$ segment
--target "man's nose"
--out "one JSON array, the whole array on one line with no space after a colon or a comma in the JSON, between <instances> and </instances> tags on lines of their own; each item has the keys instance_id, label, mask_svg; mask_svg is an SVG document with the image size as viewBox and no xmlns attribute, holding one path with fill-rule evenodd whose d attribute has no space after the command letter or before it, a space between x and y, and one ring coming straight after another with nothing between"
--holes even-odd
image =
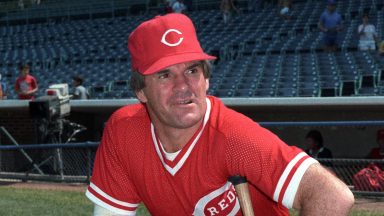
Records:
<instances>
[{"instance_id":1,"label":"man's nose","mask_svg":"<svg viewBox=\"0 0 384 216\"><path fill-rule=\"evenodd\" d=\"M174 88L178 90L184 90L188 88L188 81L187 77L186 77L183 75L177 75L176 77L175 75L174 82Z\"/></svg>"}]
</instances>

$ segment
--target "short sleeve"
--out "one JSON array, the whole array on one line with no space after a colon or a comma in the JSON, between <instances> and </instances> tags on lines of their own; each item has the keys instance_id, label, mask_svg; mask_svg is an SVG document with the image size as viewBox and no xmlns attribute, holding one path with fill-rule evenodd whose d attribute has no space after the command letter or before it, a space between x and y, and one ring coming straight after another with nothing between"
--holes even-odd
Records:
<instances>
[{"instance_id":1,"label":"short sleeve","mask_svg":"<svg viewBox=\"0 0 384 216\"><path fill-rule=\"evenodd\" d=\"M372 25L372 29L374 30L372 30L375 37L378 37L378 34L374 25Z\"/></svg>"},{"instance_id":2,"label":"short sleeve","mask_svg":"<svg viewBox=\"0 0 384 216\"><path fill-rule=\"evenodd\" d=\"M124 215L135 215L140 200L132 183L129 177L129 168L124 165L124 157L120 156L121 151L119 149L119 130L114 124L113 120L109 120L104 131L102 140L96 154L91 182L87 190L86 195L92 202L117 214Z\"/></svg>"},{"instance_id":3,"label":"short sleeve","mask_svg":"<svg viewBox=\"0 0 384 216\"><path fill-rule=\"evenodd\" d=\"M79 96L80 95L80 91L79 88L76 87L74 93L75 96Z\"/></svg>"},{"instance_id":4,"label":"short sleeve","mask_svg":"<svg viewBox=\"0 0 384 216\"><path fill-rule=\"evenodd\" d=\"M18 91L20 90L19 79L17 79L15 83L14 88L17 92Z\"/></svg>"},{"instance_id":5,"label":"short sleeve","mask_svg":"<svg viewBox=\"0 0 384 216\"><path fill-rule=\"evenodd\" d=\"M32 83L32 88L34 89L38 87L37 81L34 77Z\"/></svg>"},{"instance_id":6,"label":"short sleeve","mask_svg":"<svg viewBox=\"0 0 384 216\"><path fill-rule=\"evenodd\" d=\"M288 208L291 208L300 182L302 177L309 166L317 162L300 149L286 144L270 131L249 120L244 123L233 128L233 133L228 137L227 142L228 148L226 152L227 163L230 175L238 175L245 176L250 183L272 199Z\"/></svg>"},{"instance_id":7,"label":"short sleeve","mask_svg":"<svg viewBox=\"0 0 384 216\"><path fill-rule=\"evenodd\" d=\"M359 25L358 28L358 32L359 34L362 30L363 25Z\"/></svg>"}]
</instances>

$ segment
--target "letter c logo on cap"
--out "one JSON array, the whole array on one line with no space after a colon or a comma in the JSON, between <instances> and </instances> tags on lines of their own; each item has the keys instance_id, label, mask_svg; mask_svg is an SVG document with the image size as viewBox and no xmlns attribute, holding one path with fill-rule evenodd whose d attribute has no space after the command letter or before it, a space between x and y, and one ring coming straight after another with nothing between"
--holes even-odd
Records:
<instances>
[{"instance_id":1,"label":"letter c logo on cap","mask_svg":"<svg viewBox=\"0 0 384 216\"><path fill-rule=\"evenodd\" d=\"M183 41L183 37L180 37L178 41L175 43L170 43L166 41L166 37L170 32L174 32L180 35L181 35L183 34L179 31L175 29L170 29L168 30L164 33L162 37L161 42L166 45L169 46L174 47L172 46L177 46Z\"/></svg>"}]
</instances>

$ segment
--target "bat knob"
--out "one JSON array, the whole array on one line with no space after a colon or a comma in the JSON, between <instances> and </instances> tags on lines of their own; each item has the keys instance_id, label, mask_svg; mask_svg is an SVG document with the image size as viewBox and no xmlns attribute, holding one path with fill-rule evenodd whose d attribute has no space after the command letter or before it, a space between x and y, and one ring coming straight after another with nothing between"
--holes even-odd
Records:
<instances>
[{"instance_id":1,"label":"bat knob","mask_svg":"<svg viewBox=\"0 0 384 216\"><path fill-rule=\"evenodd\" d=\"M235 176L231 176L227 179L234 185L238 185L239 184L246 183L247 181L246 177L240 176L241 175L237 175Z\"/></svg>"}]
</instances>

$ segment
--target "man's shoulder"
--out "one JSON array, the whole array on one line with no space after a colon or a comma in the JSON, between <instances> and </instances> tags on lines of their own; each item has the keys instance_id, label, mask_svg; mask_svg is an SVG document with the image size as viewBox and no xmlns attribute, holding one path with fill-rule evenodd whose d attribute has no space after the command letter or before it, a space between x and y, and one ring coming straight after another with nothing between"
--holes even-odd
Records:
<instances>
[{"instance_id":1,"label":"man's shoulder","mask_svg":"<svg viewBox=\"0 0 384 216\"><path fill-rule=\"evenodd\" d=\"M28 79L36 79L33 75L29 74L27 76Z\"/></svg>"},{"instance_id":2,"label":"man's shoulder","mask_svg":"<svg viewBox=\"0 0 384 216\"><path fill-rule=\"evenodd\" d=\"M326 10L324 10L321 14L321 16L319 17L323 18L325 16L329 15L328 11Z\"/></svg>"},{"instance_id":3,"label":"man's shoulder","mask_svg":"<svg viewBox=\"0 0 384 216\"><path fill-rule=\"evenodd\" d=\"M123 120L130 119L131 121L129 122L133 122L134 120L135 119L139 121L147 121L149 118L144 105L139 103L137 104L133 104L122 107L115 111L110 118L110 122L111 120L114 124Z\"/></svg>"},{"instance_id":4,"label":"man's shoulder","mask_svg":"<svg viewBox=\"0 0 384 216\"><path fill-rule=\"evenodd\" d=\"M247 128L250 129L251 127L258 126L258 124L248 117L234 110L227 107L222 103L220 99L211 96L213 102L211 115L210 119L211 123L211 127L213 127L219 132L227 134L247 132Z\"/></svg>"}]
</instances>

